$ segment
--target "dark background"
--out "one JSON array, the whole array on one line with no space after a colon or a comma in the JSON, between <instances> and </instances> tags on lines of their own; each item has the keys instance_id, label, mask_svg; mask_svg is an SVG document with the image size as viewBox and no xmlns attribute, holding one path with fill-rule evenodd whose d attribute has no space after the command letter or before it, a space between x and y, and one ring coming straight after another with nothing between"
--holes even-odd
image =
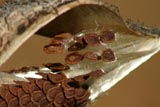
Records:
<instances>
[{"instance_id":1,"label":"dark background","mask_svg":"<svg viewBox=\"0 0 160 107\"><path fill-rule=\"evenodd\" d=\"M91 107L160 107L160 66L159 62L160 58L160 53L156 54L152 58L137 69L106 93L107 94L103 96L98 99L95 104L88 106ZM109 2L119 7L121 15L128 18L134 19L135 21L140 20L138 21L143 22L148 25L156 26L160 26L160 0L106 0ZM35 65L39 66L41 64L45 62L53 61L55 59L50 56L46 56L43 52L42 49L43 45L48 43L49 39L47 38L35 35L31 38L12 56L8 62L1 67L0 70L5 70L15 68L20 66ZM2 0L0 0L0 4Z\"/></svg>"}]
</instances>

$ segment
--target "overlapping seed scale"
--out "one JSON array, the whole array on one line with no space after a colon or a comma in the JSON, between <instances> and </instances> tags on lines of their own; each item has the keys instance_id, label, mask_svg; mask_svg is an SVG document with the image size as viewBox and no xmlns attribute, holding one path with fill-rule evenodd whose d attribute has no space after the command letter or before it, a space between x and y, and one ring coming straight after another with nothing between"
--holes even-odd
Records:
<instances>
[{"instance_id":1,"label":"overlapping seed scale","mask_svg":"<svg viewBox=\"0 0 160 107\"><path fill-rule=\"evenodd\" d=\"M19 105L19 103L18 98L11 93L8 86L6 85L4 85L0 87L0 107L18 107Z\"/></svg>"},{"instance_id":2,"label":"overlapping seed scale","mask_svg":"<svg viewBox=\"0 0 160 107\"><path fill-rule=\"evenodd\" d=\"M66 105L67 106L66 107L70 104L68 102L72 103L70 102L74 103L70 105L72 105L75 103L75 105L79 106L82 105L83 105L83 104L88 102L88 100L90 93L88 90L88 87L87 89L83 88L80 84L80 82L73 80L66 80L62 82L62 88L63 86L65 96L67 99L64 104ZM75 102L73 102L73 98L75 101Z\"/></svg>"},{"instance_id":3,"label":"overlapping seed scale","mask_svg":"<svg viewBox=\"0 0 160 107\"><path fill-rule=\"evenodd\" d=\"M7 107L7 104L5 100L0 97L0 107Z\"/></svg>"},{"instance_id":4,"label":"overlapping seed scale","mask_svg":"<svg viewBox=\"0 0 160 107\"><path fill-rule=\"evenodd\" d=\"M66 80L66 78L65 74L61 73L57 73L57 74L52 75L54 74L48 74L48 76L51 82L55 83L56 84L57 83L61 83L65 78Z\"/></svg>"},{"instance_id":5,"label":"overlapping seed scale","mask_svg":"<svg viewBox=\"0 0 160 107\"><path fill-rule=\"evenodd\" d=\"M90 95L89 90L80 85L80 83L74 79L67 79L65 75L63 73L51 74L50 73L48 74L39 73L39 74L44 76L44 78L40 79L28 78L29 82L16 81L16 85L10 85L12 84L6 85L4 85L0 87L0 107L78 107L83 105L84 106L87 104L89 96Z\"/></svg>"}]
</instances>

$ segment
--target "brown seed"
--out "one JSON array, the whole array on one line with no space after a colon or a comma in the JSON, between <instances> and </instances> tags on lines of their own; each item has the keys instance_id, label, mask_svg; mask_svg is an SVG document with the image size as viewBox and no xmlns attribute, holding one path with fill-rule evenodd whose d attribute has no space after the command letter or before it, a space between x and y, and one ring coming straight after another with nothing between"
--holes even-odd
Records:
<instances>
[{"instance_id":1,"label":"brown seed","mask_svg":"<svg viewBox=\"0 0 160 107\"><path fill-rule=\"evenodd\" d=\"M38 104L33 104L35 103L31 102L27 104L28 105L24 107L38 107Z\"/></svg>"},{"instance_id":2,"label":"brown seed","mask_svg":"<svg viewBox=\"0 0 160 107\"><path fill-rule=\"evenodd\" d=\"M70 79L64 79L62 82L62 86L64 90L68 90L75 89L68 84L74 81Z\"/></svg>"},{"instance_id":3,"label":"brown seed","mask_svg":"<svg viewBox=\"0 0 160 107\"><path fill-rule=\"evenodd\" d=\"M0 96L5 99L5 97L9 90L7 85L4 85L0 87Z\"/></svg>"},{"instance_id":4,"label":"brown seed","mask_svg":"<svg viewBox=\"0 0 160 107\"><path fill-rule=\"evenodd\" d=\"M54 101L55 97L57 93L56 87L54 88L52 88L48 90L47 98L49 102L50 100L50 102Z\"/></svg>"},{"instance_id":5,"label":"brown seed","mask_svg":"<svg viewBox=\"0 0 160 107\"><path fill-rule=\"evenodd\" d=\"M100 36L100 40L105 43L111 41L115 40L115 33L111 31L107 30L105 31L103 31Z\"/></svg>"},{"instance_id":6,"label":"brown seed","mask_svg":"<svg viewBox=\"0 0 160 107\"><path fill-rule=\"evenodd\" d=\"M4 99L8 102L7 103L12 99L16 97L9 92L7 92Z\"/></svg>"},{"instance_id":7,"label":"brown seed","mask_svg":"<svg viewBox=\"0 0 160 107\"><path fill-rule=\"evenodd\" d=\"M87 46L87 43L85 41L83 36L79 37L74 37L74 41L77 41L70 45L74 45L72 47L76 45L77 47L78 45L80 49L80 46L82 50L83 49Z\"/></svg>"},{"instance_id":8,"label":"brown seed","mask_svg":"<svg viewBox=\"0 0 160 107\"><path fill-rule=\"evenodd\" d=\"M68 64L76 64L82 61L83 59L83 55L82 55L77 52L73 52L75 53L68 54L65 59L65 62Z\"/></svg>"},{"instance_id":9,"label":"brown seed","mask_svg":"<svg viewBox=\"0 0 160 107\"><path fill-rule=\"evenodd\" d=\"M67 70L69 69L69 66L61 64L62 63L46 63L48 64L44 64L44 66L52 70L52 72L57 72Z\"/></svg>"},{"instance_id":10,"label":"brown seed","mask_svg":"<svg viewBox=\"0 0 160 107\"><path fill-rule=\"evenodd\" d=\"M77 105L80 105L78 106L83 107L85 106L79 106L81 105L85 103L86 105L89 100L90 92L89 93L88 89L82 97L78 97L77 100Z\"/></svg>"},{"instance_id":11,"label":"brown seed","mask_svg":"<svg viewBox=\"0 0 160 107\"><path fill-rule=\"evenodd\" d=\"M12 73L13 72L14 73L25 72L37 70L39 69L39 67L31 66L28 66L24 67L13 69L9 71L6 72Z\"/></svg>"},{"instance_id":12,"label":"brown seed","mask_svg":"<svg viewBox=\"0 0 160 107\"><path fill-rule=\"evenodd\" d=\"M65 48L63 44L51 44L44 46L44 51L48 54L61 53L63 53Z\"/></svg>"},{"instance_id":13,"label":"brown seed","mask_svg":"<svg viewBox=\"0 0 160 107\"><path fill-rule=\"evenodd\" d=\"M49 89L47 93L47 97L48 101L53 102L57 94L62 92L62 88L59 86L55 87L53 87Z\"/></svg>"},{"instance_id":14,"label":"brown seed","mask_svg":"<svg viewBox=\"0 0 160 107\"><path fill-rule=\"evenodd\" d=\"M47 73L46 73L38 72L40 73L36 73L42 76L45 81L46 79L47 81L48 77Z\"/></svg>"},{"instance_id":15,"label":"brown seed","mask_svg":"<svg viewBox=\"0 0 160 107\"><path fill-rule=\"evenodd\" d=\"M70 39L74 37L72 34L68 33L61 33L63 34L55 35L55 37L61 37L65 39Z\"/></svg>"},{"instance_id":16,"label":"brown seed","mask_svg":"<svg viewBox=\"0 0 160 107\"><path fill-rule=\"evenodd\" d=\"M109 48L105 50L102 52L102 53L101 57L103 61L108 62L114 61L116 59L115 56L114 52L110 49Z\"/></svg>"},{"instance_id":17,"label":"brown seed","mask_svg":"<svg viewBox=\"0 0 160 107\"><path fill-rule=\"evenodd\" d=\"M27 94L25 92L22 88L19 88L18 91L18 96L19 98Z\"/></svg>"},{"instance_id":18,"label":"brown seed","mask_svg":"<svg viewBox=\"0 0 160 107\"><path fill-rule=\"evenodd\" d=\"M54 104L50 103L46 106L49 107L55 107ZM45 105L44 107L46 107Z\"/></svg>"},{"instance_id":19,"label":"brown seed","mask_svg":"<svg viewBox=\"0 0 160 107\"><path fill-rule=\"evenodd\" d=\"M39 88L35 83L31 83L28 88L29 88L29 92L32 93L35 91L38 91L39 89Z\"/></svg>"},{"instance_id":20,"label":"brown seed","mask_svg":"<svg viewBox=\"0 0 160 107\"><path fill-rule=\"evenodd\" d=\"M54 103L56 105L62 105L65 100L65 98L62 92L60 93L58 93L55 98Z\"/></svg>"},{"instance_id":21,"label":"brown seed","mask_svg":"<svg viewBox=\"0 0 160 107\"><path fill-rule=\"evenodd\" d=\"M78 100L76 104L77 104L78 107L86 107L87 103L88 105L89 100L90 99L86 97L85 99ZM89 94L88 93L88 95L89 95Z\"/></svg>"},{"instance_id":22,"label":"brown seed","mask_svg":"<svg viewBox=\"0 0 160 107\"><path fill-rule=\"evenodd\" d=\"M22 82L21 87L22 85L22 89L26 92L24 93L29 93L29 88L30 84L28 83Z\"/></svg>"},{"instance_id":23,"label":"brown seed","mask_svg":"<svg viewBox=\"0 0 160 107\"><path fill-rule=\"evenodd\" d=\"M74 39L75 41L84 45L88 45L85 43L84 37L82 36L80 37L74 37Z\"/></svg>"},{"instance_id":24,"label":"brown seed","mask_svg":"<svg viewBox=\"0 0 160 107\"><path fill-rule=\"evenodd\" d=\"M49 107L47 106L50 102L45 98L44 98L41 100L40 101L39 107Z\"/></svg>"},{"instance_id":25,"label":"brown seed","mask_svg":"<svg viewBox=\"0 0 160 107\"><path fill-rule=\"evenodd\" d=\"M62 82L62 86L64 91L64 94L67 99L73 98L75 95L75 87L71 87L71 84L72 83L73 83L72 85L74 85L74 82L73 84L74 81L72 80L68 80L70 81L66 80Z\"/></svg>"},{"instance_id":26,"label":"brown seed","mask_svg":"<svg viewBox=\"0 0 160 107\"><path fill-rule=\"evenodd\" d=\"M1 96L0 99L0 103L6 100L2 99L2 97Z\"/></svg>"},{"instance_id":27,"label":"brown seed","mask_svg":"<svg viewBox=\"0 0 160 107\"><path fill-rule=\"evenodd\" d=\"M79 88L80 86L79 82L77 81L73 81L75 80L71 81L67 83L69 87L70 85L71 88L68 89L76 88Z\"/></svg>"},{"instance_id":28,"label":"brown seed","mask_svg":"<svg viewBox=\"0 0 160 107\"><path fill-rule=\"evenodd\" d=\"M8 107L7 102L3 101L0 102L0 107Z\"/></svg>"},{"instance_id":29,"label":"brown seed","mask_svg":"<svg viewBox=\"0 0 160 107\"><path fill-rule=\"evenodd\" d=\"M83 36L79 37L74 37L74 41L78 42L82 44L86 44L85 43Z\"/></svg>"},{"instance_id":30,"label":"brown seed","mask_svg":"<svg viewBox=\"0 0 160 107\"><path fill-rule=\"evenodd\" d=\"M37 86L41 89L43 89L43 83L47 80L41 79L37 79L35 83L36 83Z\"/></svg>"},{"instance_id":31,"label":"brown seed","mask_svg":"<svg viewBox=\"0 0 160 107\"><path fill-rule=\"evenodd\" d=\"M99 69L99 70L94 71L89 74L91 77L96 79L104 74L104 72L103 71Z\"/></svg>"},{"instance_id":32,"label":"brown seed","mask_svg":"<svg viewBox=\"0 0 160 107\"><path fill-rule=\"evenodd\" d=\"M67 99L72 98L75 96L75 89L70 89L72 90L65 90L64 92L65 96Z\"/></svg>"},{"instance_id":33,"label":"brown seed","mask_svg":"<svg viewBox=\"0 0 160 107\"><path fill-rule=\"evenodd\" d=\"M84 37L85 42L90 45L95 46L100 44L100 41L98 35L94 33L88 33L90 34L86 34Z\"/></svg>"},{"instance_id":34,"label":"brown seed","mask_svg":"<svg viewBox=\"0 0 160 107\"><path fill-rule=\"evenodd\" d=\"M47 93L50 88L54 87L54 86L51 82L47 81L46 80L43 84L43 89L44 93Z\"/></svg>"},{"instance_id":35,"label":"brown seed","mask_svg":"<svg viewBox=\"0 0 160 107\"><path fill-rule=\"evenodd\" d=\"M51 40L51 44L63 44L65 41L66 40L62 37L53 37Z\"/></svg>"},{"instance_id":36,"label":"brown seed","mask_svg":"<svg viewBox=\"0 0 160 107\"><path fill-rule=\"evenodd\" d=\"M82 75L75 77L74 78L75 81L82 82L87 80L88 78L89 80L90 75L88 74L84 75Z\"/></svg>"},{"instance_id":37,"label":"brown seed","mask_svg":"<svg viewBox=\"0 0 160 107\"><path fill-rule=\"evenodd\" d=\"M17 96L18 94L18 89L21 88L15 85L9 85L9 90L13 95Z\"/></svg>"},{"instance_id":38,"label":"brown seed","mask_svg":"<svg viewBox=\"0 0 160 107\"><path fill-rule=\"evenodd\" d=\"M8 107L20 107L19 104L19 102L17 98L13 98L15 99L10 100L8 104ZM0 105L0 107L1 107L1 106Z\"/></svg>"},{"instance_id":39,"label":"brown seed","mask_svg":"<svg viewBox=\"0 0 160 107\"><path fill-rule=\"evenodd\" d=\"M8 71L5 71L10 73L15 72L13 73L18 72L19 72L18 69L12 69Z\"/></svg>"},{"instance_id":40,"label":"brown seed","mask_svg":"<svg viewBox=\"0 0 160 107\"><path fill-rule=\"evenodd\" d=\"M75 43L73 43L68 49L68 51L76 51L84 49L86 46L84 44L77 42Z\"/></svg>"},{"instance_id":41,"label":"brown seed","mask_svg":"<svg viewBox=\"0 0 160 107\"><path fill-rule=\"evenodd\" d=\"M40 90L38 91L34 91L32 94L32 101L39 103L40 103L40 102L44 97L45 99L45 97L44 93Z\"/></svg>"},{"instance_id":42,"label":"brown seed","mask_svg":"<svg viewBox=\"0 0 160 107\"><path fill-rule=\"evenodd\" d=\"M34 83L36 79L34 78L27 78L27 79L29 82L34 84ZM26 82L23 83L26 84Z\"/></svg>"},{"instance_id":43,"label":"brown seed","mask_svg":"<svg viewBox=\"0 0 160 107\"><path fill-rule=\"evenodd\" d=\"M31 103L31 98L29 94L27 94L19 98L20 107L21 106L26 106L30 101Z\"/></svg>"},{"instance_id":44,"label":"brown seed","mask_svg":"<svg viewBox=\"0 0 160 107\"><path fill-rule=\"evenodd\" d=\"M69 98L71 99L65 99L65 101L63 105L65 106L63 107L74 107L75 106L75 102L76 102L74 98Z\"/></svg>"},{"instance_id":45,"label":"brown seed","mask_svg":"<svg viewBox=\"0 0 160 107\"><path fill-rule=\"evenodd\" d=\"M66 78L65 74L61 73L56 73L58 74L48 74L49 80L53 82L52 83L56 84L62 82L65 78L66 80Z\"/></svg>"},{"instance_id":46,"label":"brown seed","mask_svg":"<svg viewBox=\"0 0 160 107\"><path fill-rule=\"evenodd\" d=\"M86 95L87 94L87 90L86 90L82 88L80 88L76 89L75 93L76 91L75 97L78 101L78 99L83 99Z\"/></svg>"},{"instance_id":47,"label":"brown seed","mask_svg":"<svg viewBox=\"0 0 160 107\"><path fill-rule=\"evenodd\" d=\"M27 66L29 67L23 67L18 70L21 72L26 72L30 70L30 71L37 70L38 70L38 67L30 66L31 67Z\"/></svg>"},{"instance_id":48,"label":"brown seed","mask_svg":"<svg viewBox=\"0 0 160 107\"><path fill-rule=\"evenodd\" d=\"M96 53L92 52L87 52L84 54L84 58L85 58L92 61L98 61L99 59L98 55Z\"/></svg>"}]
</instances>

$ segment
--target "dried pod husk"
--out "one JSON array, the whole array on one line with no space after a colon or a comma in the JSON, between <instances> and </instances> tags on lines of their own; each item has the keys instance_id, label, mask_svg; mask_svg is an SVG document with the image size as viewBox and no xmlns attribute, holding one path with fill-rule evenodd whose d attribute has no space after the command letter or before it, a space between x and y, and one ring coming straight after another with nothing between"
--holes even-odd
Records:
<instances>
[{"instance_id":1,"label":"dried pod husk","mask_svg":"<svg viewBox=\"0 0 160 107\"><path fill-rule=\"evenodd\" d=\"M65 39L66 43L62 42L59 38L58 42L53 39L52 44L56 44L56 46L64 45L61 51L67 60L64 59L65 64L69 64L70 69L66 69L57 73L53 73L51 68L48 67L32 69L20 69L11 71L8 73L0 72L0 106L4 107L17 105L15 106L37 107L46 105L56 107L62 106L67 107L81 107L86 105L90 100L94 100L109 89L118 82L160 50L160 29L148 27L140 24L136 24L129 20L124 20L118 12L116 7L99 0L27 0L8 0L5 4L0 6L0 14L1 12L0 21L0 64L1 66L24 42L34 34L37 33L44 36L62 38L64 33L68 35ZM75 57L68 60L68 55L73 55L68 50L70 43L75 42L75 38L80 38L76 42L82 43L85 47L71 48L78 57L77 60ZM94 61L83 60L83 53L91 51L97 53L98 56L102 56L100 60ZM114 37L112 34L108 36L102 36L106 30L114 33ZM105 72L98 74L92 73L100 69ZM106 49L111 49L108 56ZM59 51L60 50L56 49L51 51L54 56L54 50ZM89 34L93 35L91 37L85 36ZM72 82L67 83L67 79ZM17 87L12 87L9 85L14 85ZM61 56L58 51L58 54L61 58Z\"/></svg>"}]
</instances>

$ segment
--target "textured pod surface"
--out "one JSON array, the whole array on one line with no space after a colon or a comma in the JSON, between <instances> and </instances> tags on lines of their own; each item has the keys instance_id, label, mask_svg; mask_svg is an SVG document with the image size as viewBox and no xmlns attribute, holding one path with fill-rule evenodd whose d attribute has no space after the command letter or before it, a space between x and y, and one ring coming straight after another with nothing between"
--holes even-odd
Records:
<instances>
[{"instance_id":1,"label":"textured pod surface","mask_svg":"<svg viewBox=\"0 0 160 107\"><path fill-rule=\"evenodd\" d=\"M0 20L0 59L1 57L0 65L5 62L18 47L22 44L39 29L51 20L57 16L67 10L59 9L62 7L67 4L69 4L76 1L77 0L60 0L62 1L56 0L11 0L7 0L6 3L0 6L0 15L1 13ZM66 7L70 8L73 6L67 6ZM20 41L22 42L17 42ZM5 50L5 55L4 53Z\"/></svg>"}]
</instances>

